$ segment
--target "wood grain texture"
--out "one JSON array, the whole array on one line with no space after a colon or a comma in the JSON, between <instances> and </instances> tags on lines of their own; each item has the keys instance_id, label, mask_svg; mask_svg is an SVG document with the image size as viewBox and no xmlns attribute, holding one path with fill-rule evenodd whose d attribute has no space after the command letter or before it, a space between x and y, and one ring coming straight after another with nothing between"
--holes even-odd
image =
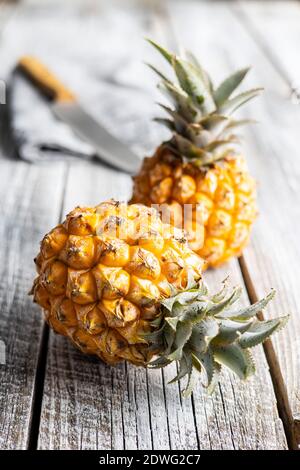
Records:
<instances>
[{"instance_id":1,"label":"wood grain texture","mask_svg":"<svg viewBox=\"0 0 300 470\"><path fill-rule=\"evenodd\" d=\"M189 1L189 22L190 27L185 29L183 35L182 5L178 4L178 9L172 7L174 24L176 22L178 30L181 25L181 33L180 37L185 44L193 43L193 49L219 80L230 70L252 64L253 68L247 80L248 87L264 85L265 89L264 97L248 105L245 115L259 120L261 124L246 130L245 149L251 171L258 181L260 215L254 229L251 243L244 256L250 275L258 296L261 296L273 286L277 291L277 297L268 310L268 315L272 317L288 313L292 315L285 332L274 336L273 342L280 362L281 369L288 389L289 398L295 419L299 414L299 345L299 306L297 300L299 289L299 195L299 162L297 158L298 152L296 144L299 125L299 107L294 105L290 98L290 88L288 83L266 57L264 50L259 46L257 37L240 17L240 7L235 2L228 4L216 3L212 5L202 1L201 6ZM222 29L225 24L230 33L222 36L222 46L215 38L215 31ZM274 16L273 4L265 4L264 11L268 8ZM196 29L197 21L201 16L202 20L202 29ZM243 2L243 8L248 10L248 2ZM250 1L249 11L253 10L253 5ZM257 26L253 18L253 29Z\"/></svg>"},{"instance_id":2,"label":"wood grain texture","mask_svg":"<svg viewBox=\"0 0 300 470\"><path fill-rule=\"evenodd\" d=\"M191 399L181 400L179 384L165 385L174 374L174 366L163 371L147 371L122 364L115 368L108 367L77 352L66 340L51 333L49 347L39 440L39 449L65 448L72 449L170 449L212 449L230 449L287 448L281 422L278 417L272 386L262 349L258 348L255 352L258 365L258 375L246 384L240 383L228 373L224 374L222 385L213 398L206 396L200 386ZM111 44L116 64L126 52L122 40L130 22L131 27L132 47L129 63L129 76L141 91L146 90L153 99L153 92L147 81L142 83L138 77L140 55L148 58L151 54L148 49L140 45L142 36L150 33L158 39L166 41L166 34L169 30L161 6L152 10L149 2L134 6L134 2L118 2L118 14L122 19L118 29L113 29L110 21L117 21L109 9L104 11L105 22L99 29L99 43L103 35ZM130 183L127 176L94 163L73 165L68 176L64 213L77 204L90 205L112 196L126 199L130 193ZM145 122L153 112L152 108L146 109L141 99L140 107L128 100L124 110L115 102L110 84L99 114L104 123L120 135L129 143L138 142L140 152L153 148L162 135L158 129L153 133L153 124ZM211 287L215 288L225 276L225 271L230 273L233 283L243 283L237 262L233 261L225 269L207 274ZM123 64L121 77L125 77L128 65ZM102 25L100 16L96 24ZM153 61L158 61L154 54Z\"/></svg>"},{"instance_id":3,"label":"wood grain texture","mask_svg":"<svg viewBox=\"0 0 300 470\"><path fill-rule=\"evenodd\" d=\"M295 102L297 102L297 89L299 94L300 82L299 75L300 67L298 59L298 53L300 37L299 19L300 17L300 5L298 0L290 0L275 2L264 2L256 0L249 2L241 0L236 2L235 10L240 16L242 22L253 38L264 52L267 59L271 61L281 76L287 80L291 88L295 89Z\"/></svg>"},{"instance_id":4,"label":"wood grain texture","mask_svg":"<svg viewBox=\"0 0 300 470\"><path fill-rule=\"evenodd\" d=\"M0 232L1 239L0 252L1 265L0 270L0 337L6 346L6 365L0 365L0 449L15 449L26 448L29 437L29 429L39 347L43 322L40 309L33 305L32 300L27 294L31 286L34 275L33 258L36 253L41 234L57 221L59 215L64 172L62 166L34 167L0 158L0 215L1 219Z\"/></svg>"},{"instance_id":5,"label":"wood grain texture","mask_svg":"<svg viewBox=\"0 0 300 470\"><path fill-rule=\"evenodd\" d=\"M0 215L1 219L0 230L0 340L5 343L6 364L0 364L0 449L21 449L26 448L29 438L33 399L35 392L36 369L43 321L39 309L35 307L27 294L30 288L34 274L33 259L42 231L49 228L53 222L57 220L60 207L63 172L63 166L36 168L4 157L3 150L4 138L3 133L6 129L2 121L5 109L1 104L1 138L2 148L0 154ZM8 71L6 64L8 52L1 48L3 31L15 15L15 6L1 5L0 12L0 58L2 65L1 78L5 78ZM41 198L42 188L45 192Z\"/></svg>"},{"instance_id":6,"label":"wood grain texture","mask_svg":"<svg viewBox=\"0 0 300 470\"><path fill-rule=\"evenodd\" d=\"M264 126L248 131L246 146L251 169L260 181L260 204L262 216L256 225L252 244L245 254L246 263L258 294L263 295L272 285L278 288L277 300L269 310L271 317L291 311L293 315L287 331L276 336L274 342L286 380L295 418L299 410L299 329L296 315L299 286L298 248L299 228L296 223L300 208L295 204L298 194L299 168L295 143L299 124L299 108L290 102L290 82L272 58L267 60L268 51L253 32L256 23L263 39L271 36L264 34L260 8L245 5L177 0L169 1L167 11L164 2L150 0L76 1L62 3L55 0L40 2L32 0L23 4L7 29L3 42L14 36L16 29L23 32L23 42L8 53L0 48L1 63L5 71L23 52L38 53L55 65L59 45L62 58L75 61L71 47L62 47L62 33L70 40L79 29L83 39L78 47L83 59L83 66L74 63L74 72L65 82L78 93L81 80L88 80L92 69L88 60L102 60L101 69L93 79L99 86L99 92L90 86L82 98L86 107L114 133L130 145L142 156L153 149L166 134L149 119L158 112L153 103L158 97L154 86L156 78L146 70L141 61L158 62L156 55L141 39L147 34L175 48L174 35L200 55L209 70L220 79L232 68L253 63L252 84L265 85L267 90L264 100L249 107L249 115L257 114ZM285 449L287 445L262 347L254 350L259 372L247 383L241 383L226 371L214 397L207 397L199 385L191 399L182 400L178 384L166 385L176 372L174 365L162 371L149 371L126 364L111 368L76 351L66 339L50 333L38 444L41 449ZM110 197L127 199L131 191L130 177L95 162L72 163L67 175L64 164L31 166L18 161L0 159L0 253L0 338L6 341L8 364L0 367L0 448L25 448L28 443L36 377L42 372L36 370L42 324L40 312L26 295L34 273L32 259L38 248L38 242L45 232L58 222L61 210L65 214L76 205L92 205ZM219 270L206 273L212 290L229 273L233 284L244 283L236 260ZM36 34L49 39L37 43ZM280 23L276 12L274 23ZM55 35L49 35L55 24Z\"/></svg>"},{"instance_id":7,"label":"wood grain texture","mask_svg":"<svg viewBox=\"0 0 300 470\"><path fill-rule=\"evenodd\" d=\"M300 4L295 2L280 3L272 8L268 4L263 8L256 3L249 5L242 1L235 10L252 37L267 50L271 46L274 51L271 63L280 63L277 76L265 73L263 60L259 62L260 68L258 72L265 81L266 88L273 88L278 82L278 90L284 86L288 88L285 93L267 94L264 107L262 111L265 133L259 133L259 139L249 139L248 153L256 155L261 154L264 158L254 158L254 170L257 174L264 175L262 179L263 185L260 191L260 205L262 214L254 233L253 243L244 256L251 278L255 280L255 288L257 295L261 295L262 290L272 285L277 291L277 301L270 310L271 315L283 310L292 316L285 334L274 337L274 344L285 381L295 423L294 434L300 446L300 380L299 376L300 358L300 330L299 323L300 313L298 295L300 287L299 246L300 229L299 218L299 193L300 187L299 178L300 174L299 153L297 142L300 122L300 110L298 100L298 85L300 69L297 58L297 51L300 38ZM265 15L272 20L264 25ZM248 19L245 23L245 13ZM274 135L278 136L274 142ZM272 165L268 164L272 158Z\"/></svg>"}]
</instances>

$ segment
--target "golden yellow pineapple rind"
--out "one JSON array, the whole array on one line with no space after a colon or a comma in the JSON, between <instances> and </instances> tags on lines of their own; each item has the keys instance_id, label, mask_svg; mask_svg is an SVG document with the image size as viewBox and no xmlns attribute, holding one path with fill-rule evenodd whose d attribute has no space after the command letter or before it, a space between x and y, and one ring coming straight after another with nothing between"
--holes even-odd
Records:
<instances>
[{"instance_id":1,"label":"golden yellow pineapple rind","mask_svg":"<svg viewBox=\"0 0 300 470\"><path fill-rule=\"evenodd\" d=\"M53 229L42 241L40 252L35 260L38 274L33 287L34 300L44 309L46 321L58 333L69 337L76 346L84 352L97 355L107 363L113 364L126 359L137 365L147 365L153 353L149 351L144 335L152 330L151 322L160 312L160 299L171 296L170 285L180 290L186 286L189 271L195 280L200 279L203 262L199 257L195 257L187 245L187 241L174 229L163 225L156 211L140 205L129 205L115 201L107 201L93 208L76 208L69 214L64 222Z\"/></svg>"},{"instance_id":2,"label":"golden yellow pineapple rind","mask_svg":"<svg viewBox=\"0 0 300 470\"><path fill-rule=\"evenodd\" d=\"M245 160L242 156L228 156L221 162L216 163L210 168L199 169L192 164L172 157L172 151L162 146L157 151L155 155L144 162L140 172L134 179L132 203L140 203L157 207L160 211L164 222L171 223L185 230L191 248L200 256L206 260L209 266L218 266L232 257L240 254L248 242L252 226L257 214L255 181L248 172ZM160 188L167 172L166 168L169 168L169 177L172 181L171 189L167 194L164 190L160 193Z\"/></svg>"}]
</instances>

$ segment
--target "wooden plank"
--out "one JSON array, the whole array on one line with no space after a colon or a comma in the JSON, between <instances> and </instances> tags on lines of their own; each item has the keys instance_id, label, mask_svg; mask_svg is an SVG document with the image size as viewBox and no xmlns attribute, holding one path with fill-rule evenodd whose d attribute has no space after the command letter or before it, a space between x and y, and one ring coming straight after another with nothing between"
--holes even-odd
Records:
<instances>
[{"instance_id":1,"label":"wooden plank","mask_svg":"<svg viewBox=\"0 0 300 470\"><path fill-rule=\"evenodd\" d=\"M57 220L60 209L60 202L62 193L63 171L62 165L36 168L7 158L2 154L4 150L2 147L0 158L0 240L0 339L5 345L6 364L0 363L0 449L23 449L27 447L32 414L32 407L36 390L36 370L43 322L39 309L34 306L28 295L34 273L33 260L41 233L46 230ZM0 18L1 35L15 14L15 6L1 5ZM4 79L8 72L6 65L9 52L2 49L3 37L1 37L0 48L0 57L2 65L1 78ZM1 140L3 145L5 128L3 120L6 110L1 106Z\"/></svg>"},{"instance_id":2,"label":"wooden plank","mask_svg":"<svg viewBox=\"0 0 300 470\"><path fill-rule=\"evenodd\" d=\"M285 448L286 444L281 422L278 417L269 375L261 349L256 352L260 372L248 388L245 384L239 384L229 374L214 398L207 398L199 387L192 399L181 402L178 385L163 386L175 371L146 371L122 365L114 369L81 356L65 339L51 334L40 429L39 449L66 448L70 449L87 448L115 449L188 448ZM129 67L129 77L142 91L144 86L152 100L153 94L147 80L142 83L137 72L141 69L137 63L141 57L148 57L151 53L140 44L140 37L155 32L155 36L160 40L168 29L164 29L164 17L160 14L156 22L151 10L134 7L134 3L120 2L117 9L123 22L118 23L118 29L114 28L115 16L110 8L101 10L106 22L97 17L99 44L103 36L111 45L116 64L125 50L121 40L130 26L133 47L128 57L130 66L123 65L122 80L130 80L125 74ZM93 204L112 195L126 199L130 191L128 178L114 171L92 163L88 165L79 164L71 168L66 193L65 212L77 204ZM99 115L105 124L130 143L136 140L139 151L153 147L159 140L161 135L157 129L153 135L153 124L147 121L152 110L146 110L144 98L139 105L132 99L121 109L113 94L120 96L120 88L111 89L107 84L106 102L100 105ZM235 282L242 282L237 262L233 261L227 268ZM212 287L225 275L223 270L208 274ZM131 132L124 134L124 128ZM150 22L152 30L148 30ZM126 122L128 114L131 118Z\"/></svg>"},{"instance_id":3,"label":"wooden plank","mask_svg":"<svg viewBox=\"0 0 300 470\"><path fill-rule=\"evenodd\" d=\"M269 309L269 315L273 317L283 313L292 313L291 319L285 331L275 336L273 342L275 346L288 390L290 401L295 419L299 413L299 376L296 372L299 368L299 324L297 320L299 313L297 302L299 271L297 260L299 256L299 225L293 222L299 211L296 193L299 164L296 157L297 153L296 145L299 122L299 108L293 105L289 99L289 87L266 58L264 54L241 24L237 20L238 16L232 14L234 4L229 6L216 3L209 7L206 3L196 6L194 2L190 2L188 11L190 16L189 28L185 28L185 36L180 35L186 44L192 44L192 48L197 51L204 62L219 79L230 69L253 63L254 67L247 81L248 85L263 85L267 89L263 98L248 106L247 116L258 118L262 125L248 130L245 148L251 170L259 183L259 203L261 214L255 226L251 244L245 253L245 259L258 296L262 295L273 286L277 289L277 297ZM222 29L224 24L231 34L222 34L222 45L216 42L214 32ZM196 25L197 18L208 18L202 22L202 28L197 30ZM178 3L177 17L182 13ZM193 15L195 19L192 24Z\"/></svg>"},{"instance_id":4,"label":"wooden plank","mask_svg":"<svg viewBox=\"0 0 300 470\"><path fill-rule=\"evenodd\" d=\"M254 168L257 174L264 175L265 182L261 190L261 210L265 216L258 221L252 246L246 252L244 258L248 268L248 272L252 279L257 279L254 294L260 295L261 290L271 285L278 291L277 303L273 306L274 312L281 310L291 314L291 318L285 335L273 339L285 382L294 420L292 427L292 438L300 445L300 380L298 372L300 363L299 321L300 309L297 301L299 289L299 237L300 233L298 196L300 167L297 144L300 119L300 113L298 104L299 66L297 59L297 47L300 37L299 25L300 15L300 6L298 2L281 2L272 8L266 4L263 11L258 2L249 7L244 2L235 10L252 37L254 33L262 47L272 50L271 60L279 64L277 81L286 84L289 88L288 93L267 96L267 105L263 111L263 118L266 125L265 133L248 148L250 152L265 154L268 158L256 159ZM270 75L266 83L270 86L274 87L274 76ZM267 15L272 20L263 25L263 19ZM273 136L278 133L280 133L275 146ZM289 130L280 135L281 129ZM260 75L264 65L261 61ZM272 157L272 166L267 162ZM276 114L278 119L273 120ZM295 88L294 92L290 87Z\"/></svg>"},{"instance_id":5,"label":"wooden plank","mask_svg":"<svg viewBox=\"0 0 300 470\"><path fill-rule=\"evenodd\" d=\"M300 382L297 370L300 364L299 321L299 308L297 300L299 271L297 263L299 256L298 242L300 227L293 219L297 220L299 211L296 192L299 188L298 178L300 171L300 165L298 159L294 157L298 152L296 145L298 133L300 115L299 108L299 65L297 59L297 47L300 37L299 31L300 7L298 2L281 2L271 9L266 5L264 12L258 3L249 8L241 2L235 10L252 36L256 36L261 47L272 52L270 56L272 61L277 67L282 81L289 85L289 91L284 97L284 115L276 122L277 126L266 130L271 141L273 133L279 128L288 126L289 132L283 135L278 144L272 150L276 157L276 167L274 166L270 179L276 188L286 188L282 198L278 197L281 192L275 191L269 193L269 202L264 194L263 203L268 206L269 220L272 220L273 230L265 233L260 225L259 238L255 238L254 249L246 251L245 262L252 267L248 271L250 276L259 276L259 287L255 288L254 296L259 294L261 286L267 286L271 284L279 291L285 288L286 294L281 300L277 310L284 309L291 314L291 318L288 333L282 341L274 342L277 352L284 348L285 354L279 357L281 367L286 384L293 417L292 428L292 437L296 441L295 446L300 443L300 411L299 396ZM262 259L262 254L266 244L271 245L274 250L270 250L269 269L265 272L260 271ZM270 103L273 107L272 116L282 103L278 99ZM265 15L272 18L264 28L262 19ZM289 156L284 162L280 160L283 152ZM266 171L266 166L258 168L261 172ZM282 221L278 220L279 213L283 216ZM270 205L271 197L275 203ZM277 196L278 200L272 198ZM280 265L280 276L278 271ZM283 242L283 233L285 237Z\"/></svg>"},{"instance_id":6,"label":"wooden plank","mask_svg":"<svg viewBox=\"0 0 300 470\"><path fill-rule=\"evenodd\" d=\"M29 438L29 430L35 387L37 361L43 321L39 308L33 305L32 300L28 295L34 275L33 257L35 256L41 234L57 221L59 215L63 184L63 168L60 164L56 167L51 166L35 167L19 162L14 162L0 158L0 211L1 222L0 235L1 239L0 252L1 265L0 272L0 336L6 347L6 365L0 365L0 449L25 449Z\"/></svg>"},{"instance_id":7,"label":"wooden plank","mask_svg":"<svg viewBox=\"0 0 300 470\"><path fill-rule=\"evenodd\" d=\"M241 0L237 2L235 10L239 15L240 19L248 30L253 38L259 45L264 52L267 58L271 61L282 77L288 81L291 88L294 89L294 97L295 103L298 103L297 96L300 88L299 75L300 67L298 57L298 53L300 37L299 18L300 20L300 5L298 0L284 0L273 2L273 4L256 0L249 2Z\"/></svg>"},{"instance_id":8,"label":"wooden plank","mask_svg":"<svg viewBox=\"0 0 300 470\"><path fill-rule=\"evenodd\" d=\"M252 79L252 83L261 84L262 79L265 84L268 77L272 77L272 92L282 97L287 89L286 85L279 80L273 68L265 59L262 53L249 38L246 32L231 13L228 4L190 1L186 2L169 2L169 11L174 29L181 46L190 48L198 55L204 64L211 72L213 76L220 80L233 68L237 68L251 62L256 65L260 61L259 73ZM261 409L265 416L264 420L272 427L275 434L277 427L273 428L274 415L270 414L269 405L277 417L278 416L274 409L276 403L270 380L269 381L269 395L267 400L263 400ZM269 310L272 316L278 315L278 298L277 303ZM249 158L251 168L256 177L255 166L255 152L251 161ZM260 265L261 270L266 269L267 261L266 257L267 247L264 248L265 262ZM261 381L261 392L256 390L257 396L263 396L262 391L265 391L265 383ZM276 336L275 341L284 341L285 335L282 333ZM259 118L263 114L264 102L259 105ZM264 289L260 289L259 295L263 295L270 286L264 285ZM265 361L258 373L266 374ZM257 103L248 109L257 111ZM256 141L262 134L256 130ZM280 292L281 299L285 296L283 288ZM270 192L270 183L265 192ZM222 37L222 41L218 41L215 37ZM284 348L281 348L282 354L286 353ZM243 403L247 403L245 395ZM252 389L247 392L251 395ZM252 135L251 142L255 140ZM198 27L201 21L201 28ZM246 415L246 425L248 419Z\"/></svg>"}]
</instances>

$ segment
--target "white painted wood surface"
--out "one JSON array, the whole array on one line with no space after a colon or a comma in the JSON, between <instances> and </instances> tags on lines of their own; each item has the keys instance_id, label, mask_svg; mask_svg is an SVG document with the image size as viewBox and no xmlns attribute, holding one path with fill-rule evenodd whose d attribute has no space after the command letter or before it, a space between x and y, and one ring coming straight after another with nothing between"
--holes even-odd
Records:
<instances>
[{"instance_id":1,"label":"white painted wood surface","mask_svg":"<svg viewBox=\"0 0 300 470\"><path fill-rule=\"evenodd\" d=\"M275 335L273 340L286 384L294 418L299 417L299 353L300 349L299 338L299 305L297 301L299 289L299 246L298 242L300 233L299 216L299 151L296 144L300 118L300 109L290 98L291 91L287 80L274 66L272 61L265 53L252 29L246 27L252 17L252 27L256 28L258 23L262 30L269 31L270 26L264 27L264 22L269 26L268 17L275 17L278 9L277 24L280 23L279 9L273 8L274 2L260 2L258 10L265 13L257 23L256 18L247 13L255 11L255 2L223 3L210 4L190 2L190 9L178 2L177 8L169 1L169 11L176 29L181 31L180 39L185 46L193 41L193 50L198 52L204 63L221 78L224 71L252 64L253 69L246 81L249 86L265 86L265 92L263 97L250 104L244 114L259 120L260 124L246 130L245 148L250 168L258 182L260 216L255 225L250 247L245 250L244 257L258 297L272 287L277 289L277 297L268 310L269 314L273 317L282 313L291 313L291 318L284 334ZM281 10L285 12L284 19L285 28L289 13L295 16L295 9L300 7L293 2L289 11L289 2L280 2ZM224 35L221 46L215 38L215 32L223 28L225 24L231 33ZM201 17L203 21L203 27L196 29L197 21ZM277 45L270 40L269 47L273 47L278 55ZM291 41L290 50L295 51L295 43ZM183 29L184 22L188 22L191 27ZM241 5L245 16L241 19ZM281 49L281 57L286 49ZM291 21L292 27L296 23Z\"/></svg>"},{"instance_id":2,"label":"white painted wood surface","mask_svg":"<svg viewBox=\"0 0 300 470\"><path fill-rule=\"evenodd\" d=\"M44 449L269 449L284 449L287 445L285 431L278 413L276 399L263 349L258 347L255 352L259 373L246 384L240 383L227 373L213 398L207 397L199 386L191 399L182 401L178 384L166 385L174 371L172 367L163 371L147 371L125 364L112 368L80 354L63 338L51 333L38 368L37 363L42 330L42 318L25 294L33 275L32 259L38 248L38 239L75 205L92 205L109 197L127 199L132 188L128 176L94 162L87 163L73 162L66 170L66 165L29 166L4 154L0 162L0 210L5 223L1 225L0 266L0 333L9 345L7 367L0 366L0 395L4 408L0 407L0 448L24 448L29 445ZM249 107L249 114L257 113L263 124L248 132L246 145L250 167L260 182L260 198L261 216L245 258L255 288L261 296L272 285L278 286L277 303L269 310L272 316L291 310L293 316L286 334L280 333L274 341L288 390L292 409L296 417L300 358L293 342L298 336L296 297L299 277L297 237L293 214L297 211L295 186L300 166L295 157L298 109L289 102L289 85L276 68L244 20L246 6L217 2L173 0L168 2L128 0L73 2L67 2L68 21L65 25L63 9L53 8L61 2L38 2L31 0L22 4L9 20L0 43L0 53L6 71L26 48L54 60L62 28L71 36L79 23L84 40L80 46L83 56L90 52L93 58L104 57L99 80L101 99L96 110L93 90L87 90L84 102L108 128L143 155L155 148L165 134L149 119L158 111L152 101L158 97L155 87L156 78L146 71L142 61L155 62L159 60L142 39L146 34L174 48L178 47L178 40L195 51L214 75L221 79L231 68L253 63L252 81L267 88L266 98ZM229 272L233 283L244 283L238 262L234 260L219 270L206 273L212 288ZM23 31L23 43L9 52L2 47L17 27ZM76 90L78 64L74 64L74 77L69 77L69 84ZM35 40L34 31L46 31L38 45ZM248 21L255 22L251 7ZM55 24L56 35L48 36ZM88 72L82 72L81 78L88 78ZM288 152L284 161L280 157ZM89 70L87 59L85 70Z\"/></svg>"}]
</instances>

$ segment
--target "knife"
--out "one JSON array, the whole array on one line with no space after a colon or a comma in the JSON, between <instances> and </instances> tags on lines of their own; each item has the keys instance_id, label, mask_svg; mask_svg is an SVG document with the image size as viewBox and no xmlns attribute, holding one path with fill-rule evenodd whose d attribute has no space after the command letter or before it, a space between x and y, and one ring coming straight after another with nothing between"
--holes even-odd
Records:
<instances>
[{"instance_id":1,"label":"knife","mask_svg":"<svg viewBox=\"0 0 300 470\"><path fill-rule=\"evenodd\" d=\"M97 156L108 164L131 174L136 173L140 167L141 161L139 157L125 145L109 133L106 129L84 110L78 102L75 95L62 84L58 78L37 59L31 56L24 56L19 60L18 69L22 71L51 101L51 108L55 116L66 123L83 139L90 143L93 147Z\"/></svg>"}]
</instances>

